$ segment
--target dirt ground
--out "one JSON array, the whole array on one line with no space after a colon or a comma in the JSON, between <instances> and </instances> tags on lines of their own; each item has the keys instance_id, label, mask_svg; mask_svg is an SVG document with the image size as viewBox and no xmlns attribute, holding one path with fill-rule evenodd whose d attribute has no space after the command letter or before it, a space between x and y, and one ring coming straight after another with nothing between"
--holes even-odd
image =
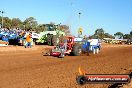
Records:
<instances>
[{"instance_id":1,"label":"dirt ground","mask_svg":"<svg viewBox=\"0 0 132 88\"><path fill-rule=\"evenodd\" d=\"M45 46L35 46L32 48L15 47L0 47L0 88L108 88L109 85L105 84L88 84L81 86L76 83L76 77L79 73L78 72L78 67L80 67L85 70L88 74L116 74L127 73L131 71L132 71L132 45L104 45L103 43L102 48L100 53L96 55L90 54L90 56L67 56L63 59L49 56L43 56L42 53L43 49L44 51ZM125 84L124 88L132 88L132 85L128 84L128 86L126 85Z\"/></svg>"}]
</instances>

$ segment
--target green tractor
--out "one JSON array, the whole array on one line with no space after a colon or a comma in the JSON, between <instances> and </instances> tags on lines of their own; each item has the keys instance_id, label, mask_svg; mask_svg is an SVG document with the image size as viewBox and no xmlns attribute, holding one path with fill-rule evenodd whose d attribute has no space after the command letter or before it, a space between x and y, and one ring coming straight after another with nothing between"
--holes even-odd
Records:
<instances>
[{"instance_id":1,"label":"green tractor","mask_svg":"<svg viewBox=\"0 0 132 88\"><path fill-rule=\"evenodd\" d=\"M40 32L40 38L35 42L40 43L46 43L51 46L53 46L51 45L55 46L61 42L62 40L63 42L63 36L65 36L65 32L64 32L60 29L60 25L48 24L46 24L44 25L45 29L43 32Z\"/></svg>"}]
</instances>

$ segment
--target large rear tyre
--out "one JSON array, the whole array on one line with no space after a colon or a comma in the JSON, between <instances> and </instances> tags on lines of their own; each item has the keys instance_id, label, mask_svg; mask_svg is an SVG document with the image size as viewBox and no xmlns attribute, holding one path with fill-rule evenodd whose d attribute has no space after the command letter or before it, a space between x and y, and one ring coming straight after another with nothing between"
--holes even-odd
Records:
<instances>
[{"instance_id":1,"label":"large rear tyre","mask_svg":"<svg viewBox=\"0 0 132 88\"><path fill-rule=\"evenodd\" d=\"M52 40L52 45L55 46L57 45L57 39L56 35L53 35Z\"/></svg>"},{"instance_id":2,"label":"large rear tyre","mask_svg":"<svg viewBox=\"0 0 132 88\"><path fill-rule=\"evenodd\" d=\"M52 40L51 42L52 38L52 35L48 34L47 37L47 42L49 46L53 45L51 44Z\"/></svg>"},{"instance_id":3,"label":"large rear tyre","mask_svg":"<svg viewBox=\"0 0 132 88\"><path fill-rule=\"evenodd\" d=\"M74 56L78 56L82 54L82 48L80 44L75 44L73 47L73 51L72 52Z\"/></svg>"}]
</instances>

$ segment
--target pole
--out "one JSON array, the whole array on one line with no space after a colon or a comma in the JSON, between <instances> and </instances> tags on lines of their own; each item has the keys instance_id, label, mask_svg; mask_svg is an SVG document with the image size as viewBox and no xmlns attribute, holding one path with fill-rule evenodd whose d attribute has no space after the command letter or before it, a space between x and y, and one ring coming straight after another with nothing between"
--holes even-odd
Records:
<instances>
[{"instance_id":1,"label":"pole","mask_svg":"<svg viewBox=\"0 0 132 88\"><path fill-rule=\"evenodd\" d=\"M2 14L2 29L3 27L3 15L4 11L0 11Z\"/></svg>"},{"instance_id":2,"label":"pole","mask_svg":"<svg viewBox=\"0 0 132 88\"><path fill-rule=\"evenodd\" d=\"M79 25L80 27L80 22L81 12L79 12Z\"/></svg>"},{"instance_id":3,"label":"pole","mask_svg":"<svg viewBox=\"0 0 132 88\"><path fill-rule=\"evenodd\" d=\"M2 10L2 29L3 27L3 14L4 12Z\"/></svg>"},{"instance_id":4,"label":"pole","mask_svg":"<svg viewBox=\"0 0 132 88\"><path fill-rule=\"evenodd\" d=\"M81 12L77 13L79 14L79 30L80 32L80 28L81 24L80 26L80 20ZM79 31L78 33L78 37L80 38L80 34L81 35Z\"/></svg>"},{"instance_id":5,"label":"pole","mask_svg":"<svg viewBox=\"0 0 132 88\"><path fill-rule=\"evenodd\" d=\"M2 28L2 23L0 24L0 28ZM0 13L1 13L1 10ZM2 21L1 21L2 22Z\"/></svg>"},{"instance_id":6,"label":"pole","mask_svg":"<svg viewBox=\"0 0 132 88\"><path fill-rule=\"evenodd\" d=\"M2 27L2 18L1 20L1 29ZM3 12L1 11L0 11L1 14Z\"/></svg>"}]
</instances>

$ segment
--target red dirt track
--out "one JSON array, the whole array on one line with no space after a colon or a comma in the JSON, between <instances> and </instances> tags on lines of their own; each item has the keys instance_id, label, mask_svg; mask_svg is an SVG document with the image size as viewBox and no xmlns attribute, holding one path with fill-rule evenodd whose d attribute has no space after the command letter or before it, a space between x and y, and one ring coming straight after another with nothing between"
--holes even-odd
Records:
<instances>
[{"instance_id":1,"label":"red dirt track","mask_svg":"<svg viewBox=\"0 0 132 88\"><path fill-rule=\"evenodd\" d=\"M90 56L67 56L63 59L49 56L43 56L42 53L45 47L46 46L36 46L30 49L31 48L15 47L8 47L10 48L4 47L0 47L0 88L108 88L108 84L88 84L81 86L76 83L76 75L78 75L78 68L79 66L83 69L89 74L116 74L127 73L132 70L132 45L102 45L102 48L100 53L96 55L90 54ZM131 88L132 88L132 87L128 87Z\"/></svg>"}]
</instances>

